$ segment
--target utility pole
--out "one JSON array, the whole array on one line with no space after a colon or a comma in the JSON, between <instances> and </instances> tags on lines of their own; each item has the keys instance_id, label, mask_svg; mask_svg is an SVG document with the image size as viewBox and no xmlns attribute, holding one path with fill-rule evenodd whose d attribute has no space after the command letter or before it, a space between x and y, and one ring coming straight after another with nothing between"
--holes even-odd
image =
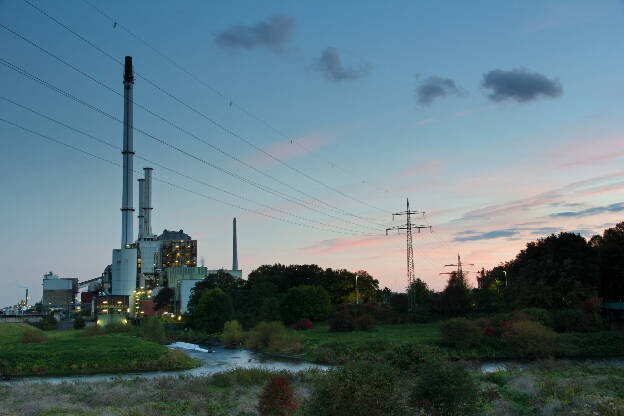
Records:
<instances>
[{"instance_id":1,"label":"utility pole","mask_svg":"<svg viewBox=\"0 0 624 416\"><path fill-rule=\"evenodd\" d=\"M408 307L410 312L414 312L414 305L413 294L410 293L411 284L415 281L415 276L413 254L412 234L412 230L416 229L420 234L420 230L427 228L431 230L431 226L417 225L412 224L411 217L413 215L424 215L426 213L422 211L410 211L409 200L407 198L407 207L406 211L392 214L393 220L394 221L395 216L406 216L406 224L392 227L386 229L386 235L388 235L388 231L393 230L401 231L399 230L406 230L407 238L407 277Z\"/></svg>"},{"instance_id":2,"label":"utility pole","mask_svg":"<svg viewBox=\"0 0 624 416\"><path fill-rule=\"evenodd\" d=\"M463 273L461 258L459 253L458 252L457 259L457 264L447 264L443 266L446 267L457 267L457 272L456 272L458 277L463 277ZM439 274L443 275L441 274L446 274L450 275L454 273L455 272L444 272ZM473 266L474 266L474 264L468 264L466 265Z\"/></svg>"}]
</instances>

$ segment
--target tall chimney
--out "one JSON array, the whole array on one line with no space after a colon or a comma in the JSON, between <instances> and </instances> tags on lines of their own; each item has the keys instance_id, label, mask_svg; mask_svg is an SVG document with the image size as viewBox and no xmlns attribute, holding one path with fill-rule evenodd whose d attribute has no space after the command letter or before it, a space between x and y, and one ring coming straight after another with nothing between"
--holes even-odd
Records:
<instances>
[{"instance_id":1,"label":"tall chimney","mask_svg":"<svg viewBox=\"0 0 624 416\"><path fill-rule=\"evenodd\" d=\"M137 239L139 240L144 237L144 181L143 177L138 179L139 189L139 201L138 222L139 220L138 229L138 235Z\"/></svg>"},{"instance_id":2,"label":"tall chimney","mask_svg":"<svg viewBox=\"0 0 624 416\"><path fill-rule=\"evenodd\" d=\"M147 166L144 170L144 178L143 203L143 222L144 220L143 228L144 236L152 236L151 220L152 200L152 168Z\"/></svg>"},{"instance_id":3,"label":"tall chimney","mask_svg":"<svg viewBox=\"0 0 624 416\"><path fill-rule=\"evenodd\" d=\"M233 221L233 259L232 270L238 270L238 266L237 247L237 237L236 222L236 218L234 218Z\"/></svg>"},{"instance_id":4,"label":"tall chimney","mask_svg":"<svg viewBox=\"0 0 624 416\"><path fill-rule=\"evenodd\" d=\"M134 153L133 148L133 88L134 80L132 64L132 57L126 55L124 70L124 113L123 136L123 148L122 152L123 158L123 173L122 210L122 232L121 247L123 248L133 243L133 157Z\"/></svg>"}]
</instances>

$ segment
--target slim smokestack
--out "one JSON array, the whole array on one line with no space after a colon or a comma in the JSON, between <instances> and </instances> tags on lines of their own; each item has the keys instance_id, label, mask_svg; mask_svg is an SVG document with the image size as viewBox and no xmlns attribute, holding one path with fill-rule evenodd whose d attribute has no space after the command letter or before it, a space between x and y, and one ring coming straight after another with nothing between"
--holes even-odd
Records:
<instances>
[{"instance_id":1,"label":"slim smokestack","mask_svg":"<svg viewBox=\"0 0 624 416\"><path fill-rule=\"evenodd\" d=\"M123 137L123 148L122 152L123 158L123 173L122 212L122 232L121 247L123 248L133 243L133 157L134 153L133 148L133 87L134 81L132 63L132 57L126 55L125 59L124 76L123 82L124 84L124 114Z\"/></svg>"},{"instance_id":2,"label":"slim smokestack","mask_svg":"<svg viewBox=\"0 0 624 416\"><path fill-rule=\"evenodd\" d=\"M234 218L233 221L233 261L232 270L238 270L238 266L237 247L237 237L236 222L236 218Z\"/></svg>"},{"instance_id":3,"label":"slim smokestack","mask_svg":"<svg viewBox=\"0 0 624 416\"><path fill-rule=\"evenodd\" d=\"M144 220L143 228L144 236L152 236L151 220L152 200L152 168L146 167L144 170L144 176L143 205L143 212Z\"/></svg>"},{"instance_id":4,"label":"slim smokestack","mask_svg":"<svg viewBox=\"0 0 624 416\"><path fill-rule=\"evenodd\" d=\"M139 205L138 218L139 224L138 231L138 235L137 239L139 240L144 237L144 178L138 179L139 189Z\"/></svg>"}]
</instances>

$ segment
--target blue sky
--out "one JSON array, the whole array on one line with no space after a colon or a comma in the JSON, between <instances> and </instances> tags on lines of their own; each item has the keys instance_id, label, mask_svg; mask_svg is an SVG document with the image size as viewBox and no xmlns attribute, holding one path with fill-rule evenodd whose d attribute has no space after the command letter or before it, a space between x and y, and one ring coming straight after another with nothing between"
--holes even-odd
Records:
<instances>
[{"instance_id":1,"label":"blue sky","mask_svg":"<svg viewBox=\"0 0 624 416\"><path fill-rule=\"evenodd\" d=\"M121 24L117 27L82 0L55 2L29 1L118 59L132 54L136 71L222 126L315 179L309 179L275 161L160 92L137 76L134 101L258 170L252 170L137 108L134 125L200 158L283 193L321 205L310 210L243 183L135 133L135 152L141 156L271 208L260 207L155 167L154 176L200 193L295 222L315 221L330 225L332 232L301 227L240 210L155 181L153 193L153 230L181 228L199 240L199 254L210 268L231 264L231 217L239 218L239 262L246 272L264 263L316 263L322 266L369 270L384 285L400 291L405 285L404 235L385 236L383 227L393 225L390 213L402 210L408 196L414 209L428 211L423 223L433 225L433 233L424 232L416 237L416 274L438 290L445 282L437 273L459 253L476 267L490 267L510 258L530 240L564 229L589 236L621 220L622 204L624 139L621 112L624 64L620 44L624 34L624 6L621 1L413 2L318 2L304 4L300 2L98 2L99 9ZM0 210L4 223L0 305L16 302L27 285L35 299L41 295L41 276L48 270L83 280L100 274L120 241L121 170L0 121L1 167L5 198ZM122 68L22 1L4 1L0 3L0 23L122 93ZM2 96L120 146L122 126L2 66ZM41 52L8 31L1 28L2 58L121 119L122 99ZM1 117L120 164L119 152L32 114L0 98ZM224 96L215 94L124 31L126 27ZM138 170L148 164L135 159ZM280 135L257 118L286 134Z\"/></svg>"}]
</instances>

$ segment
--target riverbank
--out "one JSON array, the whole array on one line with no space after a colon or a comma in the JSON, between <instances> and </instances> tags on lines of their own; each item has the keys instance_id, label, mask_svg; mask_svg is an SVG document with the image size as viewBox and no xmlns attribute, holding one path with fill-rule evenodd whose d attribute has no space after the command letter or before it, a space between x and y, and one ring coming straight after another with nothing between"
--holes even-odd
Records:
<instances>
[{"instance_id":1,"label":"riverbank","mask_svg":"<svg viewBox=\"0 0 624 416\"><path fill-rule=\"evenodd\" d=\"M209 376L169 376L150 378L100 380L96 382L66 382L58 384L23 382L0 386L0 414L41 415L63 414L78 415L149 415L153 414L184 415L234 415L243 416L256 415L258 396L269 377L278 374L286 376L292 380L295 395L300 407L298 415L309 409L309 400L326 374L315 369L295 373L270 371L265 369L237 369ZM545 361L530 370L518 371L510 370L484 374L472 373L478 390L475 407L476 414L495 416L499 415L582 414L619 415L624 411L624 367L570 366L561 363ZM396 373L399 396L408 396L418 376ZM406 401L403 414L419 414Z\"/></svg>"},{"instance_id":2,"label":"riverbank","mask_svg":"<svg viewBox=\"0 0 624 416\"><path fill-rule=\"evenodd\" d=\"M200 364L182 351L169 349L165 346L139 338L128 333L100 334L90 335L87 330L41 331L26 324L0 324L0 376L7 377L46 376L130 372L176 370L192 368Z\"/></svg>"}]
</instances>

